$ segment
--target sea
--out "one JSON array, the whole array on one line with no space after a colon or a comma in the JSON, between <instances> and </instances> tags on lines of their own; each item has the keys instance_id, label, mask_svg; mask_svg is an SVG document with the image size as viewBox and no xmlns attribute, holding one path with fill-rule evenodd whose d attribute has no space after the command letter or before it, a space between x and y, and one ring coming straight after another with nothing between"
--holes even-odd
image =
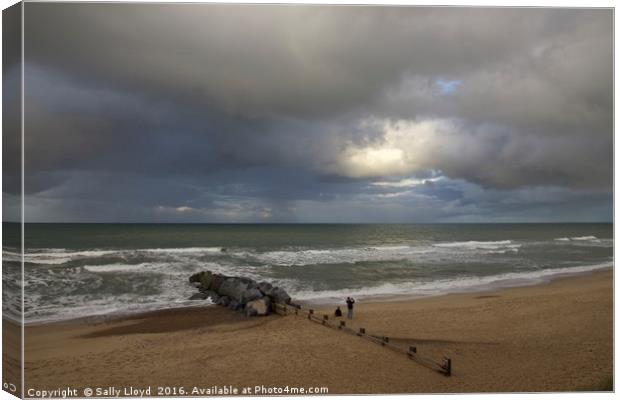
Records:
<instances>
[{"instance_id":1,"label":"sea","mask_svg":"<svg viewBox=\"0 0 620 400\"><path fill-rule=\"evenodd\" d=\"M347 296L354 296L358 302L397 297L418 297L538 284L559 276L583 273L613 266L613 224L574 224L24 224L24 320L28 325L83 317L133 313L158 309L206 305L208 301L187 300L197 290L187 282L191 274L204 270L268 281L285 289L298 302L316 304L341 302ZM19 224L3 223L3 312L5 317L21 320L21 264Z\"/></svg>"}]
</instances>

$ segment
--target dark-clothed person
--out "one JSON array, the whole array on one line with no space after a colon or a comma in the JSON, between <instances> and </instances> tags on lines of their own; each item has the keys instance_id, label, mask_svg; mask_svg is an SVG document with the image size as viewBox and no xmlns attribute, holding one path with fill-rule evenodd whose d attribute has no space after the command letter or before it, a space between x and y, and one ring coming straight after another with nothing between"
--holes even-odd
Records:
<instances>
[{"instance_id":1,"label":"dark-clothed person","mask_svg":"<svg viewBox=\"0 0 620 400\"><path fill-rule=\"evenodd\" d=\"M346 302L348 310L347 318L350 319L352 319L353 315L353 306L355 302L355 300L351 297L347 297Z\"/></svg>"}]
</instances>

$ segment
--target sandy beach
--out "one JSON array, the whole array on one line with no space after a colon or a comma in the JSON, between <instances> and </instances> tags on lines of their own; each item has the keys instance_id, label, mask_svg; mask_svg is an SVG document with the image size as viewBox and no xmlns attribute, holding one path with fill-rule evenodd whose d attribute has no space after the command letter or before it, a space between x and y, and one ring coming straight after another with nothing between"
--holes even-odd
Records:
<instances>
[{"instance_id":1,"label":"sandy beach","mask_svg":"<svg viewBox=\"0 0 620 400\"><path fill-rule=\"evenodd\" d=\"M25 333L25 389L50 390L66 387L75 388L82 392L85 387L150 388L154 396L158 387L182 387L189 392L194 388L230 385L234 387L327 387L330 394L572 391L597 389L612 376L613 350L613 275L611 269L585 275L558 279L546 284L488 292L449 295L410 300L357 303L351 327L365 327L368 333L390 337L394 343L416 345L420 354L439 360L444 355L452 359L453 376L447 377L418 364L403 355L357 337L313 323L295 315L248 318L219 306L161 311L129 317L96 321L85 320L27 327ZM332 306L318 312L333 312Z\"/></svg>"}]
</instances>

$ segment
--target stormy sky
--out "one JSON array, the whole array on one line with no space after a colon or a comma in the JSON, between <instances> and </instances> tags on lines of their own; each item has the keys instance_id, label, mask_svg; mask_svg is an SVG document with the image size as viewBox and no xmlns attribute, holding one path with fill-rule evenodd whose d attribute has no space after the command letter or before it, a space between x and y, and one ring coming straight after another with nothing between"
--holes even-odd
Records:
<instances>
[{"instance_id":1,"label":"stormy sky","mask_svg":"<svg viewBox=\"0 0 620 400\"><path fill-rule=\"evenodd\" d=\"M363 7L353 6L146 4L25 4L25 220L55 222L509 222L612 221L613 182L612 11L603 9ZM5 83L18 78L19 62L3 66ZM5 198L17 196L19 187L5 177Z\"/></svg>"}]
</instances>

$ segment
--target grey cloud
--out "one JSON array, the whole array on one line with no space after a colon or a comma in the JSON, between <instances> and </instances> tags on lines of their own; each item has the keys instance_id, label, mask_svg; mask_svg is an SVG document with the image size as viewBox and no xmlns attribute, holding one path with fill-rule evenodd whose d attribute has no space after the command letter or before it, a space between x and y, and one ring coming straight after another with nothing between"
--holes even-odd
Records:
<instances>
[{"instance_id":1,"label":"grey cloud","mask_svg":"<svg viewBox=\"0 0 620 400\"><path fill-rule=\"evenodd\" d=\"M580 10L502 9L474 9L401 7L341 7L307 6L70 4L62 5L38 3L26 5L30 22L26 32L26 54L29 62L45 65L87 80L95 80L103 84L139 90L160 98L192 101L192 106L216 106L240 114L283 114L299 116L330 116L364 104L390 85L398 85L405 74L424 76L456 76L490 68L518 59L534 62L530 53L542 44L569 41L585 30L586 49L603 34L609 35L612 14L607 11ZM601 27L591 34L592 25Z\"/></svg>"},{"instance_id":2,"label":"grey cloud","mask_svg":"<svg viewBox=\"0 0 620 400\"><path fill-rule=\"evenodd\" d=\"M511 192L559 187L569 191L590 191L583 201L602 202L595 194L612 192L612 11L599 9L366 7L174 4L88 4L28 3L26 31L26 191L38 199L61 195L65 202L79 198L87 202L102 196L101 185L127 190L126 202L145 218L175 218L171 211L183 206L197 210L192 217L217 218L207 210L216 206L214 195L245 204L248 219L269 207L272 218L306 218L288 211L297 202L326 215L358 203L378 189L369 189L369 181L439 174L469 183L489 193L497 190ZM428 185L427 200L433 191L450 205L433 212L439 198L427 202L429 216L483 215L472 203L457 203L458 192L439 185ZM451 125L450 132L430 131L423 143L405 138L393 141L380 124L410 123ZM408 214L406 203L381 213L387 220ZM458 82L451 91L441 91L440 80ZM406 159L389 164L395 150L403 151ZM359 164L374 161L386 157L384 168ZM75 175L94 178L93 188ZM195 191L182 190L172 182L182 182ZM169 213L151 214L157 205ZM570 195L566 202L582 202Z\"/></svg>"}]
</instances>

